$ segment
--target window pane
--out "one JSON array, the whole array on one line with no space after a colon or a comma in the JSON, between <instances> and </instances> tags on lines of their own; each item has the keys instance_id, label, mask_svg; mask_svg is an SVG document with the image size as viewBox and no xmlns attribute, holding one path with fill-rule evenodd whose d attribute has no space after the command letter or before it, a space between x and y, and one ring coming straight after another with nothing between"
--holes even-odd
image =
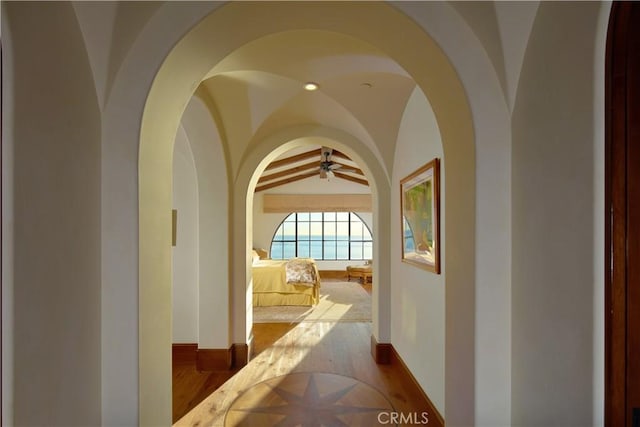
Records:
<instances>
[{"instance_id":1,"label":"window pane","mask_svg":"<svg viewBox=\"0 0 640 427\"><path fill-rule=\"evenodd\" d=\"M338 222L340 223L336 223L336 239L339 240L348 240L349 236L348 223L342 223Z\"/></svg>"},{"instance_id":2,"label":"window pane","mask_svg":"<svg viewBox=\"0 0 640 427\"><path fill-rule=\"evenodd\" d=\"M350 259L363 259L363 244L360 242L352 242L351 245L351 255Z\"/></svg>"},{"instance_id":3,"label":"window pane","mask_svg":"<svg viewBox=\"0 0 640 427\"><path fill-rule=\"evenodd\" d=\"M339 221L348 221L349 219L349 212L337 212L336 215L336 219Z\"/></svg>"},{"instance_id":4,"label":"window pane","mask_svg":"<svg viewBox=\"0 0 640 427\"><path fill-rule=\"evenodd\" d=\"M336 244L336 259L349 259L349 242L347 241L337 241Z\"/></svg>"},{"instance_id":5,"label":"window pane","mask_svg":"<svg viewBox=\"0 0 640 427\"><path fill-rule=\"evenodd\" d=\"M325 212L324 215L324 220L327 221L335 221L336 217L336 213L334 212Z\"/></svg>"},{"instance_id":6,"label":"window pane","mask_svg":"<svg viewBox=\"0 0 640 427\"><path fill-rule=\"evenodd\" d=\"M351 240L362 240L363 234L363 224L359 221L357 222L352 222L351 225Z\"/></svg>"},{"instance_id":7,"label":"window pane","mask_svg":"<svg viewBox=\"0 0 640 427\"><path fill-rule=\"evenodd\" d=\"M299 257L303 257L307 258L310 256L310 252L309 241L299 241L298 244L298 251L297 256Z\"/></svg>"},{"instance_id":8,"label":"window pane","mask_svg":"<svg viewBox=\"0 0 640 427\"><path fill-rule=\"evenodd\" d=\"M283 225L283 240L295 240L296 233L295 230L295 223L286 223L284 224Z\"/></svg>"},{"instance_id":9,"label":"window pane","mask_svg":"<svg viewBox=\"0 0 640 427\"><path fill-rule=\"evenodd\" d=\"M326 242L325 240L324 245L324 259L327 260L335 260L336 258L336 243L334 242Z\"/></svg>"},{"instance_id":10,"label":"window pane","mask_svg":"<svg viewBox=\"0 0 640 427\"><path fill-rule=\"evenodd\" d=\"M286 242L284 243L283 244L283 259L295 258L296 254L295 250L296 250L295 242Z\"/></svg>"},{"instance_id":11,"label":"window pane","mask_svg":"<svg viewBox=\"0 0 640 427\"><path fill-rule=\"evenodd\" d=\"M310 242L311 246L311 252L310 257L316 259L323 259L322 248L323 250L323 242L321 241L312 241Z\"/></svg>"},{"instance_id":12,"label":"window pane","mask_svg":"<svg viewBox=\"0 0 640 427\"><path fill-rule=\"evenodd\" d=\"M330 223L325 222L324 225L324 239L327 240L335 240L336 228L335 223L333 222L328 222Z\"/></svg>"},{"instance_id":13,"label":"window pane","mask_svg":"<svg viewBox=\"0 0 640 427\"><path fill-rule=\"evenodd\" d=\"M369 260L373 258L372 243L373 242L366 242L362 245L364 246L363 255L363 259L369 259Z\"/></svg>"},{"instance_id":14,"label":"window pane","mask_svg":"<svg viewBox=\"0 0 640 427\"><path fill-rule=\"evenodd\" d=\"M310 214L310 220L313 221L322 221L322 213L318 212L315 212Z\"/></svg>"},{"instance_id":15,"label":"window pane","mask_svg":"<svg viewBox=\"0 0 640 427\"><path fill-rule=\"evenodd\" d=\"M313 222L311 223L310 224L310 232L311 240L322 240L322 223L320 222Z\"/></svg>"},{"instance_id":16,"label":"window pane","mask_svg":"<svg viewBox=\"0 0 640 427\"><path fill-rule=\"evenodd\" d=\"M363 226L363 240L372 240L372 237L370 232L368 228L364 223Z\"/></svg>"},{"instance_id":17,"label":"window pane","mask_svg":"<svg viewBox=\"0 0 640 427\"><path fill-rule=\"evenodd\" d=\"M309 213L298 213L298 221L309 221Z\"/></svg>"},{"instance_id":18,"label":"window pane","mask_svg":"<svg viewBox=\"0 0 640 427\"><path fill-rule=\"evenodd\" d=\"M298 239L301 240L309 240L310 235L309 232L309 223L307 222L298 222Z\"/></svg>"}]
</instances>

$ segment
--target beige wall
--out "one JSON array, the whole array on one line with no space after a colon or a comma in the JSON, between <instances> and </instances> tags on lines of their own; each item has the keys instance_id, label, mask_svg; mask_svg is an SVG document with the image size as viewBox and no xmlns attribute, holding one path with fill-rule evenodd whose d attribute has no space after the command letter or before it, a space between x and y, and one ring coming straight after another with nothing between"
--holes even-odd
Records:
<instances>
[{"instance_id":1,"label":"beige wall","mask_svg":"<svg viewBox=\"0 0 640 427\"><path fill-rule=\"evenodd\" d=\"M3 4L3 12L9 15L13 57L3 65L12 68L13 100L7 100L12 113L13 123L2 123L12 128L11 139L2 141L14 149L13 200L13 281L2 285L13 287L13 348L3 348L3 352L13 350L14 358L13 419L6 424L25 425L99 425L101 421L101 315L100 159L101 129L100 114L90 68L71 4Z\"/></svg>"},{"instance_id":2,"label":"beige wall","mask_svg":"<svg viewBox=\"0 0 640 427\"><path fill-rule=\"evenodd\" d=\"M594 303L594 296L603 292L603 276L593 267L602 263L602 193L595 192L603 178L599 164L602 160L603 136L598 130L603 118L601 99L595 95L601 92L603 83L596 80L594 73L603 63L602 51L595 51L594 46L603 45L594 36L603 37L603 33L596 31L601 4L549 3L540 6L525 58L513 117L512 184L513 231L512 310L513 345L512 350L512 424L519 426L562 425L601 425L603 419L594 419L595 396L602 384L596 375L603 370L594 366L594 350L599 339L602 306Z\"/></svg>"},{"instance_id":3,"label":"beige wall","mask_svg":"<svg viewBox=\"0 0 640 427\"><path fill-rule=\"evenodd\" d=\"M187 136L182 126L178 130L174 147L173 170L173 209L177 210L176 244L172 250L173 273L172 300L173 309L172 318L172 343L198 343L198 322L199 262L199 242L198 187L195 164Z\"/></svg>"},{"instance_id":4,"label":"beige wall","mask_svg":"<svg viewBox=\"0 0 640 427\"><path fill-rule=\"evenodd\" d=\"M434 113L421 90L415 89L410 99L404 114L398 138L395 156L391 204L398 209L392 209L390 228L392 236L391 274L393 278L391 340L393 345L441 414L445 411L445 314L446 258L442 259L441 274L435 274L401 262L401 253L400 180L413 172L435 157L441 159L441 254L445 254L447 233L445 217L447 195L445 177L446 160L443 156L442 144Z\"/></svg>"}]
</instances>

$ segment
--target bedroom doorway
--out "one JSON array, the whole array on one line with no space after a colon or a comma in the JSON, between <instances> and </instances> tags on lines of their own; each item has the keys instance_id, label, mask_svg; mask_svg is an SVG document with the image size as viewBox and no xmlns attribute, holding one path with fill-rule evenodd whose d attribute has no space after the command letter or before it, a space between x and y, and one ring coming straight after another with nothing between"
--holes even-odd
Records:
<instances>
[{"instance_id":1,"label":"bedroom doorway","mask_svg":"<svg viewBox=\"0 0 640 427\"><path fill-rule=\"evenodd\" d=\"M287 334L300 322L319 321L333 323L349 321L372 322L372 283L347 278L347 266L356 264L370 267L373 256L373 225L372 196L368 181L360 165L342 150L335 148L332 141L323 141L319 146L317 139L310 138L309 143L286 151L271 161L260 174L253 196L252 237L255 260L253 264L253 347L252 356L256 356ZM297 304L293 294L270 291L265 287L263 267L271 268L271 264L285 263L294 258L311 258L319 274L317 295L312 304Z\"/></svg>"}]
</instances>

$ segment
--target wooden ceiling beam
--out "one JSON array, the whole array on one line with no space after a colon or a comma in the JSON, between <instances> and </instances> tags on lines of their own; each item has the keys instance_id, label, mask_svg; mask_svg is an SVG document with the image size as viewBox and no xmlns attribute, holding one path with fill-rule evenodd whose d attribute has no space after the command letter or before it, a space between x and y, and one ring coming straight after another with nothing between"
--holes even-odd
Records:
<instances>
[{"instance_id":1,"label":"wooden ceiling beam","mask_svg":"<svg viewBox=\"0 0 640 427\"><path fill-rule=\"evenodd\" d=\"M320 159L321 155L317 149L296 155L279 160L273 161L267 166L265 170L273 169L279 167L285 166L294 163L307 159L311 158L315 158Z\"/></svg>"},{"instance_id":2,"label":"wooden ceiling beam","mask_svg":"<svg viewBox=\"0 0 640 427\"><path fill-rule=\"evenodd\" d=\"M258 184L276 179L281 178L285 176L292 175L310 169L319 168L319 162L311 162L298 166L279 172L274 173L269 175L264 175L258 180Z\"/></svg>"},{"instance_id":3,"label":"wooden ceiling beam","mask_svg":"<svg viewBox=\"0 0 640 427\"><path fill-rule=\"evenodd\" d=\"M349 165L339 162L333 162L336 164L340 164L342 168L337 170L342 172L346 172L353 173L359 175L364 176L364 172L360 169L354 166Z\"/></svg>"},{"instance_id":4,"label":"wooden ceiling beam","mask_svg":"<svg viewBox=\"0 0 640 427\"><path fill-rule=\"evenodd\" d=\"M334 170L334 175L338 178L339 178L353 182L366 186L369 186L368 181L364 179L362 179L348 175L335 171Z\"/></svg>"},{"instance_id":5,"label":"wooden ceiling beam","mask_svg":"<svg viewBox=\"0 0 640 427\"><path fill-rule=\"evenodd\" d=\"M262 185L263 186L256 187L255 192L258 192L290 183L305 179L310 177L317 176L318 173L316 171L312 172L291 177L278 181Z\"/></svg>"},{"instance_id":6,"label":"wooden ceiling beam","mask_svg":"<svg viewBox=\"0 0 640 427\"><path fill-rule=\"evenodd\" d=\"M343 153L339 151L334 149L332 152L331 158L336 157L347 160L352 161L352 160L350 157Z\"/></svg>"}]
</instances>

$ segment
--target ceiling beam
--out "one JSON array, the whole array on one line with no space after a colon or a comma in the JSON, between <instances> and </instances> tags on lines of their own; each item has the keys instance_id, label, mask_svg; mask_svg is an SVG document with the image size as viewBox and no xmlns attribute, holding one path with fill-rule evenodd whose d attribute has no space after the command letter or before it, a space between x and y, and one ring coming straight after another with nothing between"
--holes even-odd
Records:
<instances>
[{"instance_id":1,"label":"ceiling beam","mask_svg":"<svg viewBox=\"0 0 640 427\"><path fill-rule=\"evenodd\" d=\"M271 175L264 175L258 180L258 184L280 178L286 176L295 174L310 169L319 168L318 162L311 162L282 171L270 174Z\"/></svg>"},{"instance_id":2,"label":"ceiling beam","mask_svg":"<svg viewBox=\"0 0 640 427\"><path fill-rule=\"evenodd\" d=\"M288 165L303 160L310 158L319 158L321 155L316 148L314 150L306 152L296 155L279 160L273 161L267 166L265 170L271 169Z\"/></svg>"},{"instance_id":3,"label":"ceiling beam","mask_svg":"<svg viewBox=\"0 0 640 427\"><path fill-rule=\"evenodd\" d=\"M333 162L336 164L341 165L342 168L338 169L339 171L352 173L364 176L364 172L360 169L354 166L349 165L339 162Z\"/></svg>"},{"instance_id":4,"label":"ceiling beam","mask_svg":"<svg viewBox=\"0 0 640 427\"><path fill-rule=\"evenodd\" d=\"M339 178L357 183L358 183L365 186L369 186L368 181L364 179L362 179L334 171L334 175Z\"/></svg>"},{"instance_id":5,"label":"ceiling beam","mask_svg":"<svg viewBox=\"0 0 640 427\"><path fill-rule=\"evenodd\" d=\"M291 177L278 181L262 185L263 186L256 187L255 192L259 192L262 191L279 186L305 179L310 177L317 176L317 172L315 171L313 172L299 175Z\"/></svg>"},{"instance_id":6,"label":"ceiling beam","mask_svg":"<svg viewBox=\"0 0 640 427\"><path fill-rule=\"evenodd\" d=\"M336 157L352 161L352 160L350 157L343 153L339 151L334 149L332 152L332 157Z\"/></svg>"}]
</instances>

